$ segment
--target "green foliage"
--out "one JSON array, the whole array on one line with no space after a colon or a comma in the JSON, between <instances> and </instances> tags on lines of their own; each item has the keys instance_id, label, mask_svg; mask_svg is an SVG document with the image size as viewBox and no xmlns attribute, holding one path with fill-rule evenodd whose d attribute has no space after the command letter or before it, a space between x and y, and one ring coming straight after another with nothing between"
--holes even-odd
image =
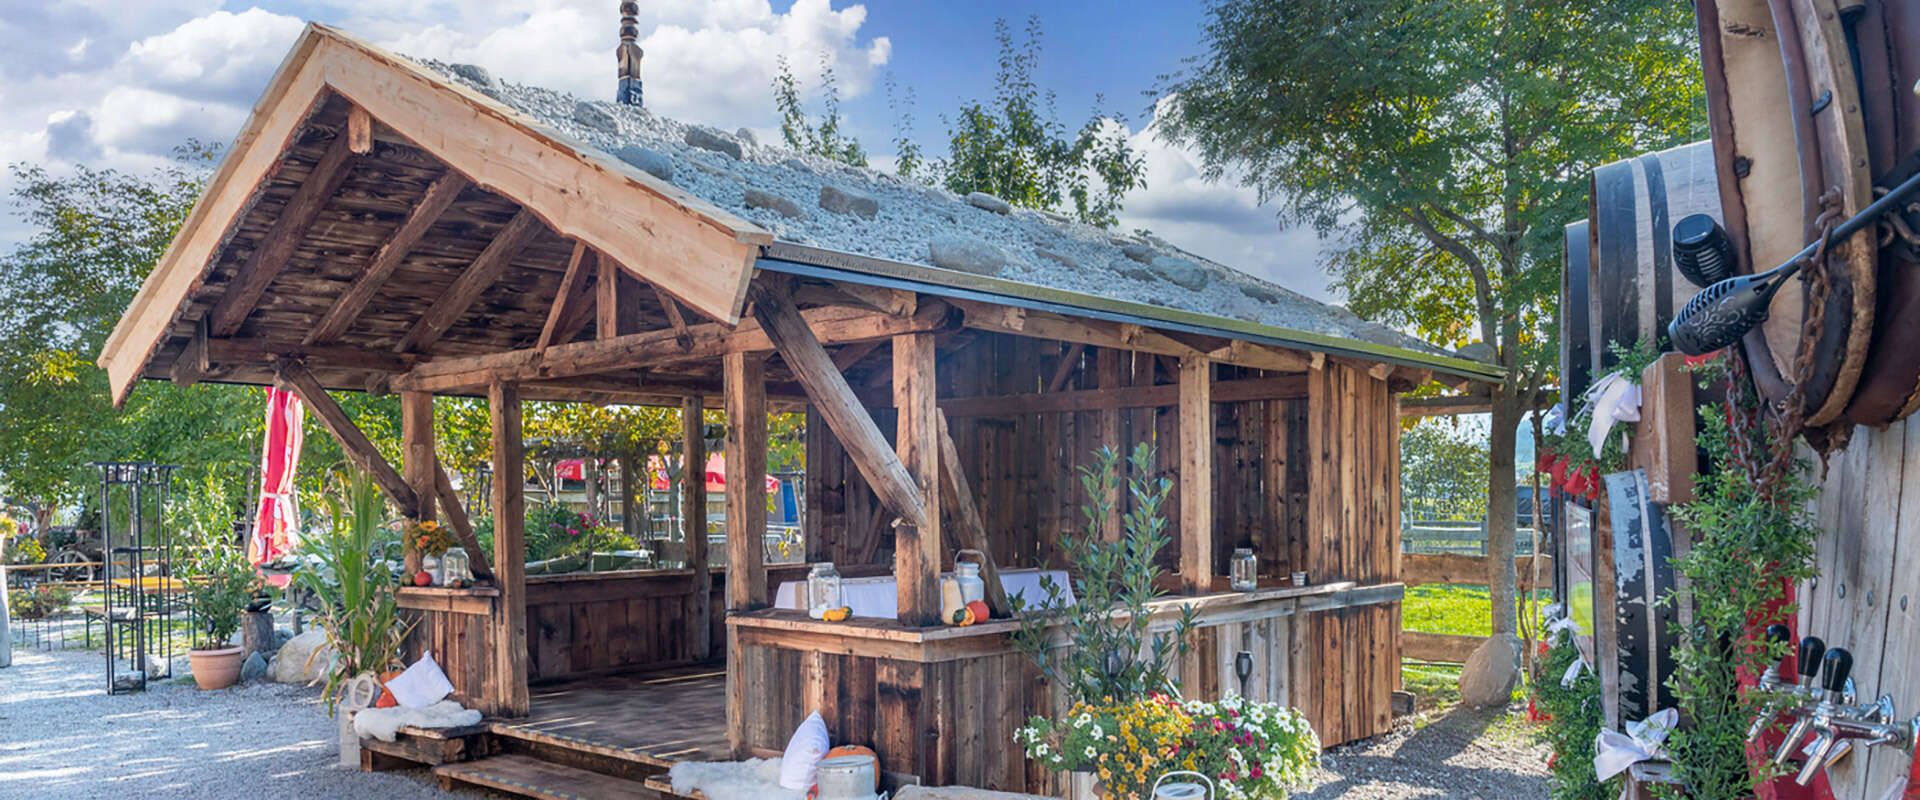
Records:
<instances>
[{"instance_id":1,"label":"green foliage","mask_svg":"<svg viewBox=\"0 0 1920 800\"><path fill-rule=\"evenodd\" d=\"M1687 555L1673 564L1692 587L1686 595L1672 594L1663 600L1671 606L1691 603L1693 625L1682 632L1675 654L1677 669L1668 681L1687 726L1673 732L1668 743L1678 776L1689 788L1688 797L1697 800L1751 797L1757 782L1772 773L1749 762L1744 752L1747 727L1761 709L1762 694L1739 689L1740 674L1757 674L1786 655L1787 643L1768 643L1754 630L1776 614L1792 614L1785 600L1792 583L1814 577L1814 543L1818 532L1808 510L1816 490L1805 477L1806 464L1792 459L1785 474L1765 476L1745 473L1732 456L1736 445L1750 453L1772 452L1763 426L1730 426L1724 407L1704 407L1698 439L1715 471L1696 477L1695 500L1672 511L1695 539ZM1750 386L1740 385L1730 399L1748 413L1759 406Z\"/></svg>"},{"instance_id":2,"label":"green foliage","mask_svg":"<svg viewBox=\"0 0 1920 800\"><path fill-rule=\"evenodd\" d=\"M8 589L8 609L12 617L25 620L43 619L67 607L77 595L73 589L67 587L42 584L29 589Z\"/></svg>"},{"instance_id":3,"label":"green foliage","mask_svg":"<svg viewBox=\"0 0 1920 800\"><path fill-rule=\"evenodd\" d=\"M856 139L841 134L842 119L839 110L839 96L836 77L827 54L823 53L820 62L821 77L822 113L818 124L809 120L801 101L801 90L784 56L778 58L778 71L773 84L776 108L781 116L781 134L788 147L801 152L821 156L855 166L864 167L868 162L864 150Z\"/></svg>"},{"instance_id":4,"label":"green foliage","mask_svg":"<svg viewBox=\"0 0 1920 800\"><path fill-rule=\"evenodd\" d=\"M1465 635L1485 637L1491 635L1491 596L1485 585L1425 584L1406 588L1403 608L1403 626L1405 630L1431 633ZM1534 592L1530 609L1548 602L1547 592Z\"/></svg>"},{"instance_id":5,"label":"green foliage","mask_svg":"<svg viewBox=\"0 0 1920 800\"><path fill-rule=\"evenodd\" d=\"M225 647L238 629L241 613L252 601L259 588L258 578L244 551L234 524L240 509L217 477L208 475L170 495L169 519L174 520L177 551L180 555L184 574L191 585L190 598L196 623L195 633L207 648Z\"/></svg>"},{"instance_id":6,"label":"green foliage","mask_svg":"<svg viewBox=\"0 0 1920 800\"><path fill-rule=\"evenodd\" d=\"M1401 432L1401 495L1405 518L1412 520L1480 521L1487 517L1488 452L1486 438L1481 432L1464 428L1456 418L1427 417Z\"/></svg>"},{"instance_id":7,"label":"green foliage","mask_svg":"<svg viewBox=\"0 0 1920 800\"><path fill-rule=\"evenodd\" d=\"M914 126L913 111L915 103L915 91L908 86L901 95L890 71L884 81L888 107L894 118L895 134L893 140L895 151L895 173L901 178L917 181L928 181L928 164L919 145L908 135Z\"/></svg>"},{"instance_id":8,"label":"green foliage","mask_svg":"<svg viewBox=\"0 0 1920 800\"><path fill-rule=\"evenodd\" d=\"M1167 675L1168 657L1187 652L1194 611L1189 605L1168 635L1150 637L1147 604L1163 594L1154 583L1164 573L1155 556L1171 541L1163 506L1173 487L1171 479L1150 479L1155 463L1152 444L1141 442L1132 453L1127 488L1133 507L1121 517L1125 534L1117 543L1103 540L1101 531L1121 484L1120 454L1106 447L1096 453L1095 464L1080 467L1080 478L1087 501L1082 507L1083 527L1079 534L1063 533L1061 542L1073 575L1072 587L1077 602L1069 606L1060 586L1043 577L1046 599L1035 609L1015 598L1014 609L1022 624L1012 637L1016 649L1032 658L1050 682L1068 691L1068 702L1115 702L1142 698L1152 693L1173 691ZM1072 645L1055 650L1049 628L1062 624Z\"/></svg>"},{"instance_id":9,"label":"green foliage","mask_svg":"<svg viewBox=\"0 0 1920 800\"><path fill-rule=\"evenodd\" d=\"M355 674L384 672L399 663L399 650L407 630L399 616L396 593L401 578L384 554L397 548L397 533L388 525L386 503L370 476L355 471L340 476L337 491L323 495L331 526L310 533L300 546L301 553L318 561L295 572L293 578L319 601L321 608L317 621L338 658L323 694L332 712L339 688Z\"/></svg>"},{"instance_id":10,"label":"green foliage","mask_svg":"<svg viewBox=\"0 0 1920 800\"><path fill-rule=\"evenodd\" d=\"M1038 16L1029 18L1024 41L1016 42L1006 19L995 20L995 35L1000 51L993 99L965 101L948 122L948 156L933 168L939 182L955 193L986 192L1021 207L1055 209L1070 204L1072 213L1084 223L1112 227L1127 191L1145 186L1145 157L1131 148L1123 120L1097 111L1075 132L1069 132L1053 114L1053 95L1041 91L1033 75L1039 60L1041 33Z\"/></svg>"},{"instance_id":11,"label":"green foliage","mask_svg":"<svg viewBox=\"0 0 1920 800\"><path fill-rule=\"evenodd\" d=\"M1619 795L1618 778L1602 784L1596 780L1593 765L1596 737L1604 724L1604 711L1599 680L1591 670L1583 670L1571 686L1562 686L1562 677L1580 655L1569 634L1562 633L1548 650L1546 659L1538 665L1532 682L1537 709L1550 718L1537 729L1537 737L1552 748L1555 758L1551 768L1550 797L1554 800L1611 800Z\"/></svg>"}]
</instances>

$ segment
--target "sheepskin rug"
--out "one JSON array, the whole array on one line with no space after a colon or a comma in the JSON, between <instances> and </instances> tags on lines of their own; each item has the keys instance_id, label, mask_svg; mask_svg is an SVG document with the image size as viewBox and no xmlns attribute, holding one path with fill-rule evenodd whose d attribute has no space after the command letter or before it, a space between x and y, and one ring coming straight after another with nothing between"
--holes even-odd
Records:
<instances>
[{"instance_id":1,"label":"sheepskin rug","mask_svg":"<svg viewBox=\"0 0 1920 800\"><path fill-rule=\"evenodd\" d=\"M752 759L738 762L679 762L670 767L669 776L674 793L686 794L696 790L712 800L804 800L805 792L786 789L779 785L781 759Z\"/></svg>"},{"instance_id":2,"label":"sheepskin rug","mask_svg":"<svg viewBox=\"0 0 1920 800\"><path fill-rule=\"evenodd\" d=\"M395 742L397 732L401 727L412 726L423 728L452 728L478 724L483 716L478 711L465 708L453 700L442 700L424 708L412 709L401 706L363 709L354 714L353 723L355 734L364 737L370 736L384 742Z\"/></svg>"}]
</instances>

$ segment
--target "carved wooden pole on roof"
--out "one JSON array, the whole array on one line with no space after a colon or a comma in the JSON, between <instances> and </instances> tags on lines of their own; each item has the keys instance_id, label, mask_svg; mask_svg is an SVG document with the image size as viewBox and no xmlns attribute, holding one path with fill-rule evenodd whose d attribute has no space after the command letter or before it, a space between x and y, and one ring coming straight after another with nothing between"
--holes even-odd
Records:
<instances>
[{"instance_id":1,"label":"carved wooden pole on roof","mask_svg":"<svg viewBox=\"0 0 1920 800\"><path fill-rule=\"evenodd\" d=\"M621 22L619 31L620 44L617 50L618 70L617 103L638 106L643 105L641 70L643 51L637 43L638 35L637 24L638 4L632 0L624 0L620 5Z\"/></svg>"}]
</instances>

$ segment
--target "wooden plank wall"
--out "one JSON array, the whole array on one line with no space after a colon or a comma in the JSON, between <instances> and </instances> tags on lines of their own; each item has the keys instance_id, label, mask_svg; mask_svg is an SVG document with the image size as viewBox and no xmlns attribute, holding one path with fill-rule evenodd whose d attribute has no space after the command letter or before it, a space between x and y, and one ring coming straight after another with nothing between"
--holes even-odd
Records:
<instances>
[{"instance_id":1,"label":"wooden plank wall","mask_svg":"<svg viewBox=\"0 0 1920 800\"><path fill-rule=\"evenodd\" d=\"M626 670L654 669L687 664L696 660L691 650L694 621L692 574L677 570L665 573L632 572L533 578L528 580L529 681L536 681ZM712 615L709 624L714 641L724 641L724 615ZM710 578L708 589L714 608L722 608L723 590Z\"/></svg>"},{"instance_id":2,"label":"wooden plank wall","mask_svg":"<svg viewBox=\"0 0 1920 800\"><path fill-rule=\"evenodd\" d=\"M1892 695L1899 720L1920 712L1920 684L1912 679L1912 665L1920 660L1920 587L1913 576L1920 575L1920 456L1909 460L1908 453L1920 452L1920 426L1908 419L1881 430L1857 426L1847 448L1832 455L1814 507L1820 534L1815 555L1820 577L1798 587L1800 635L1820 635L1828 646L1850 649L1854 657L1853 676L1863 702L1884 693ZM1894 747L1875 747L1857 751L1828 771L1835 797L1877 797L1906 775L1911 758Z\"/></svg>"},{"instance_id":3,"label":"wooden plank wall","mask_svg":"<svg viewBox=\"0 0 1920 800\"><path fill-rule=\"evenodd\" d=\"M478 596L463 599L458 603L450 603L441 598L412 596L402 593L400 614L403 620L411 625L401 647L402 659L410 665L426 652L431 653L454 687L453 698L464 706L492 715L502 711L495 699L500 696L493 683L493 646L490 622L491 610L498 598Z\"/></svg>"}]
</instances>

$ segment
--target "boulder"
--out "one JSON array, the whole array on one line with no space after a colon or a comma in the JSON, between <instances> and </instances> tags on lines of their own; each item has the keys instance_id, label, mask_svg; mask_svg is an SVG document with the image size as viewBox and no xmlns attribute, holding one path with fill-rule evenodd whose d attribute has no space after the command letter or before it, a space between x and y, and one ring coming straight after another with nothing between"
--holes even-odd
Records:
<instances>
[{"instance_id":1,"label":"boulder","mask_svg":"<svg viewBox=\"0 0 1920 800\"><path fill-rule=\"evenodd\" d=\"M1264 303L1270 303L1277 302L1283 299L1285 295L1277 288L1265 284L1255 283L1244 283L1239 286L1240 291L1248 298Z\"/></svg>"},{"instance_id":2,"label":"boulder","mask_svg":"<svg viewBox=\"0 0 1920 800\"><path fill-rule=\"evenodd\" d=\"M1142 264L1152 264L1156 254L1152 248L1142 244L1126 244L1121 247L1123 255L1132 260Z\"/></svg>"},{"instance_id":3,"label":"boulder","mask_svg":"<svg viewBox=\"0 0 1920 800\"><path fill-rule=\"evenodd\" d=\"M1162 277L1181 287L1196 291L1205 287L1210 282L1210 276L1207 271L1190 261L1169 256L1160 256L1152 259L1150 267Z\"/></svg>"},{"instance_id":4,"label":"boulder","mask_svg":"<svg viewBox=\"0 0 1920 800\"><path fill-rule=\"evenodd\" d=\"M268 662L267 675L270 680L279 683L308 684L325 678L334 659L333 649L327 644L324 631L314 627L290 639Z\"/></svg>"},{"instance_id":5,"label":"boulder","mask_svg":"<svg viewBox=\"0 0 1920 800\"><path fill-rule=\"evenodd\" d=\"M1512 692L1519 678L1521 646L1517 637L1511 634L1491 636L1472 653L1464 666L1458 683L1463 705L1475 708L1500 707L1510 703Z\"/></svg>"},{"instance_id":6,"label":"boulder","mask_svg":"<svg viewBox=\"0 0 1920 800\"><path fill-rule=\"evenodd\" d=\"M591 102L581 101L576 104L573 110L572 117L575 122L589 129L608 134L617 134L619 130L617 119L608 111Z\"/></svg>"},{"instance_id":7,"label":"boulder","mask_svg":"<svg viewBox=\"0 0 1920 800\"><path fill-rule=\"evenodd\" d=\"M757 145L757 140L751 130L745 127L742 127L737 129L734 135L740 141L750 145Z\"/></svg>"},{"instance_id":8,"label":"boulder","mask_svg":"<svg viewBox=\"0 0 1920 800\"><path fill-rule=\"evenodd\" d=\"M267 659L258 650L249 654L242 665L240 677L241 682L251 682L266 675L269 667Z\"/></svg>"},{"instance_id":9,"label":"boulder","mask_svg":"<svg viewBox=\"0 0 1920 800\"><path fill-rule=\"evenodd\" d=\"M1069 255L1044 248L1036 247L1034 251L1039 258L1059 264L1072 270L1078 270L1080 265L1077 259Z\"/></svg>"},{"instance_id":10,"label":"boulder","mask_svg":"<svg viewBox=\"0 0 1920 800\"><path fill-rule=\"evenodd\" d=\"M1012 207L1010 203L996 196L987 193L975 191L968 194L965 199L967 203L977 208L1004 215L1011 213Z\"/></svg>"},{"instance_id":11,"label":"boulder","mask_svg":"<svg viewBox=\"0 0 1920 800\"><path fill-rule=\"evenodd\" d=\"M805 212L799 205L784 196L750 188L744 192L744 202L750 208L770 210L792 219L801 219L805 217Z\"/></svg>"},{"instance_id":12,"label":"boulder","mask_svg":"<svg viewBox=\"0 0 1920 800\"><path fill-rule=\"evenodd\" d=\"M1142 281L1153 281L1158 278L1157 274L1145 266L1126 258L1120 258L1112 261L1108 267L1114 271L1126 277Z\"/></svg>"},{"instance_id":13,"label":"boulder","mask_svg":"<svg viewBox=\"0 0 1920 800\"><path fill-rule=\"evenodd\" d=\"M631 145L626 145L615 149L614 155L625 162L660 179L671 182L673 178L673 163L670 157L652 149Z\"/></svg>"},{"instance_id":14,"label":"boulder","mask_svg":"<svg viewBox=\"0 0 1920 800\"><path fill-rule=\"evenodd\" d=\"M726 155L737 160L743 157L742 147L739 142L721 133L702 127L689 127L683 137L683 141L690 146Z\"/></svg>"},{"instance_id":15,"label":"boulder","mask_svg":"<svg viewBox=\"0 0 1920 800\"><path fill-rule=\"evenodd\" d=\"M1497 350L1491 345L1485 342L1473 342L1456 349L1455 354L1460 358L1489 364L1496 363L1498 359Z\"/></svg>"},{"instance_id":16,"label":"boulder","mask_svg":"<svg viewBox=\"0 0 1920 800\"><path fill-rule=\"evenodd\" d=\"M469 82L485 88L491 89L494 85L494 81L489 72L482 67L471 64L448 64L448 70L455 75Z\"/></svg>"},{"instance_id":17,"label":"boulder","mask_svg":"<svg viewBox=\"0 0 1920 800\"><path fill-rule=\"evenodd\" d=\"M929 242L929 255L931 263L940 267L979 275L996 276L1011 262L1007 254L995 245L970 236L949 234L937 237Z\"/></svg>"},{"instance_id":18,"label":"boulder","mask_svg":"<svg viewBox=\"0 0 1920 800\"><path fill-rule=\"evenodd\" d=\"M823 186L820 191L818 204L821 208L830 212L847 215L855 215L868 219L876 217L880 206L877 200L866 195L844 190L831 186Z\"/></svg>"}]
</instances>

